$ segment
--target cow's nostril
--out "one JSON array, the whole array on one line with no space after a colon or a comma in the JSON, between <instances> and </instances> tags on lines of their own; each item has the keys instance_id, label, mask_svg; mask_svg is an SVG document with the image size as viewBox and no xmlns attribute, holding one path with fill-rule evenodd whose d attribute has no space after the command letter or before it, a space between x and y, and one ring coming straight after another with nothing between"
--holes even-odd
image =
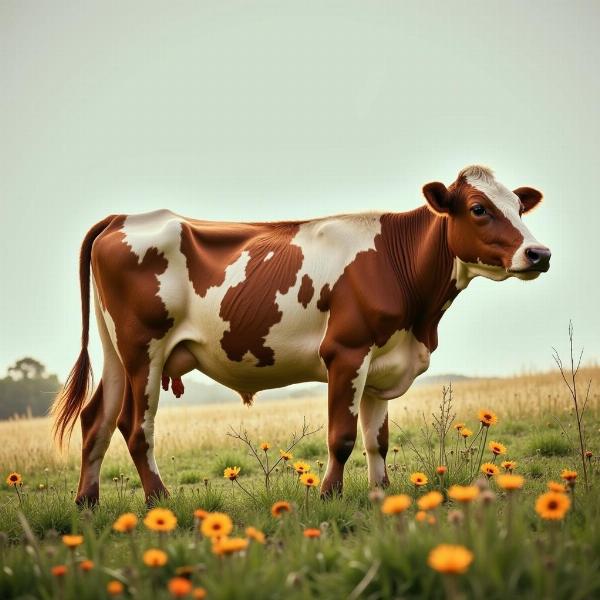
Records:
<instances>
[{"instance_id":1,"label":"cow's nostril","mask_svg":"<svg viewBox=\"0 0 600 600\"><path fill-rule=\"evenodd\" d=\"M541 247L530 247L525 249L525 255L530 264L530 267L540 271L548 271L550 263L551 252L548 248L539 246Z\"/></svg>"},{"instance_id":2,"label":"cow's nostril","mask_svg":"<svg viewBox=\"0 0 600 600\"><path fill-rule=\"evenodd\" d=\"M531 248L527 248L525 252L526 256L530 261L533 264L537 264L540 260L540 256L539 252L535 249Z\"/></svg>"}]
</instances>

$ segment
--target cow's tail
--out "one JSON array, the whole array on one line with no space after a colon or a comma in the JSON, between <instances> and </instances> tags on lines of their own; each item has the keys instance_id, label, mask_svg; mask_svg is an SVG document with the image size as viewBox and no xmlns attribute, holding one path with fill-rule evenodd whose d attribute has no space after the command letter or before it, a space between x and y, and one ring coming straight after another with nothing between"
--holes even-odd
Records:
<instances>
[{"instance_id":1,"label":"cow's tail","mask_svg":"<svg viewBox=\"0 0 600 600\"><path fill-rule=\"evenodd\" d=\"M69 374L62 390L55 399L50 412L54 418L53 429L55 439L62 447L65 437L70 438L75 422L81 411L89 390L93 383L93 375L88 351L89 331L90 296L90 276L92 247L95 239L108 225L115 216L110 216L96 224L90 229L83 240L80 252L79 272L81 299L82 325L81 350L76 362Z\"/></svg>"}]
</instances>

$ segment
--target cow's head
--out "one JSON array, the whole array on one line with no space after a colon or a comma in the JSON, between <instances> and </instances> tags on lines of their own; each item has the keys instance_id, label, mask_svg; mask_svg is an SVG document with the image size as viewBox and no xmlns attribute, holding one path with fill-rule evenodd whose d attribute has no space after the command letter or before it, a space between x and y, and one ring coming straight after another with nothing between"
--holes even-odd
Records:
<instances>
[{"instance_id":1,"label":"cow's head","mask_svg":"<svg viewBox=\"0 0 600 600\"><path fill-rule=\"evenodd\" d=\"M511 191L495 179L492 171L483 166L471 166L462 170L455 181L447 188L443 183L435 182L424 185L423 192L433 211L448 218L448 242L451 250L462 262L471 266L474 275L482 275L495 280L500 280L513 276L523 279L533 279L549 269L551 252L547 247L539 243L522 221L521 216L535 207L542 200L542 194L533 188L523 187Z\"/></svg>"}]
</instances>

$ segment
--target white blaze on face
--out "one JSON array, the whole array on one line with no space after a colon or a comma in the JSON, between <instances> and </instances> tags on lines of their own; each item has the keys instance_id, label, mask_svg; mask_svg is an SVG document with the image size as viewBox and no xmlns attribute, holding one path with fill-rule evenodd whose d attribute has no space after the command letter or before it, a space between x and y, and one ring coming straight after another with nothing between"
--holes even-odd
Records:
<instances>
[{"instance_id":1,"label":"white blaze on face","mask_svg":"<svg viewBox=\"0 0 600 600\"><path fill-rule=\"evenodd\" d=\"M514 253L510 267L510 271L520 271L528 268L530 264L525 254L525 248L541 245L524 224L519 214L521 205L519 198L510 190L495 180L491 171L483 168L475 168L471 174L468 168L464 173L467 183L485 194L519 232L524 237L520 246Z\"/></svg>"}]
</instances>

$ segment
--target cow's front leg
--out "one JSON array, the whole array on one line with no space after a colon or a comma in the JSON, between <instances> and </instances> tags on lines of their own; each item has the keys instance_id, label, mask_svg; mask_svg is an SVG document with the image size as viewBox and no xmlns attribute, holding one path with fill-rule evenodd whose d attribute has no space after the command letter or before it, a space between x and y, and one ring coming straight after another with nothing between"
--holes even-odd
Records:
<instances>
[{"instance_id":1,"label":"cow's front leg","mask_svg":"<svg viewBox=\"0 0 600 600\"><path fill-rule=\"evenodd\" d=\"M367 455L369 483L371 487L387 487L389 483L385 462L388 449L388 401L377 398L365 393L362 398L359 411L363 443Z\"/></svg>"},{"instance_id":2,"label":"cow's front leg","mask_svg":"<svg viewBox=\"0 0 600 600\"><path fill-rule=\"evenodd\" d=\"M355 443L357 432L357 421L360 403L368 371L370 354L368 349L362 350L353 349L342 353L331 362L328 368L328 459L327 469L321 488L321 497L327 497L333 494L342 492L344 466L352 451Z\"/></svg>"}]
</instances>

